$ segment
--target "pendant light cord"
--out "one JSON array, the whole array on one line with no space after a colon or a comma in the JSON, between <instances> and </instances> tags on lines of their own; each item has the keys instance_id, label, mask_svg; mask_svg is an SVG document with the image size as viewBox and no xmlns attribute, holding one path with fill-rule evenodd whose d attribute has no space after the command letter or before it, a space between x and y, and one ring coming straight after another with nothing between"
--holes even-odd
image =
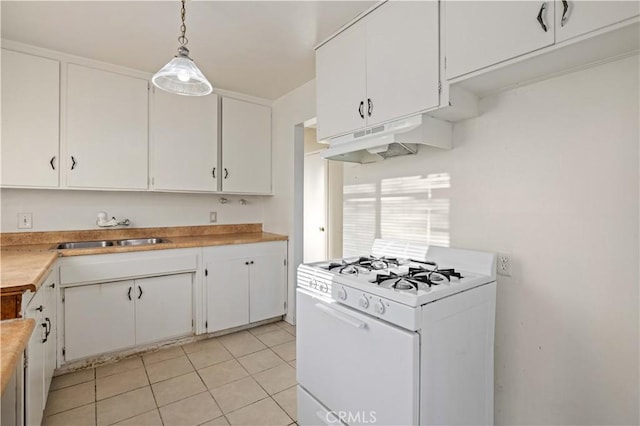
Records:
<instances>
[{"instance_id":1,"label":"pendant light cord","mask_svg":"<svg viewBox=\"0 0 640 426\"><path fill-rule=\"evenodd\" d=\"M185 15L186 14L185 5L186 0L181 0L181 17L182 23L180 27L181 33L181 34L178 38L178 40L181 45L181 46L185 46L188 42L188 40L185 35L186 34L186 30Z\"/></svg>"}]
</instances>

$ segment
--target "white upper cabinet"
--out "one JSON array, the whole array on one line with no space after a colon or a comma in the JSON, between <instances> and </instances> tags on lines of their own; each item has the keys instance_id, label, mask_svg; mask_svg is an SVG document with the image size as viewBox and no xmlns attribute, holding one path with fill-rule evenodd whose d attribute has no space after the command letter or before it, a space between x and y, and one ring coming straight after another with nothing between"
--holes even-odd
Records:
<instances>
[{"instance_id":1,"label":"white upper cabinet","mask_svg":"<svg viewBox=\"0 0 640 426\"><path fill-rule=\"evenodd\" d=\"M373 125L439 106L439 22L437 1L398 1L385 4L374 11L366 17L366 72L367 96L365 108L368 126Z\"/></svg>"},{"instance_id":2,"label":"white upper cabinet","mask_svg":"<svg viewBox=\"0 0 640 426\"><path fill-rule=\"evenodd\" d=\"M448 80L539 49L554 44L554 1L526 1L445 1L445 19L446 73Z\"/></svg>"},{"instance_id":3,"label":"white upper cabinet","mask_svg":"<svg viewBox=\"0 0 640 426\"><path fill-rule=\"evenodd\" d=\"M403 2L387 2L318 48L316 52L316 66L318 138L324 139L434 108L439 105L439 27L438 2L423 1Z\"/></svg>"},{"instance_id":4,"label":"white upper cabinet","mask_svg":"<svg viewBox=\"0 0 640 426\"><path fill-rule=\"evenodd\" d=\"M556 42L560 42L622 21L639 15L640 11L640 2L636 1L578 1L556 0Z\"/></svg>"},{"instance_id":5,"label":"white upper cabinet","mask_svg":"<svg viewBox=\"0 0 640 426\"><path fill-rule=\"evenodd\" d=\"M154 190L187 191L217 191L218 165L218 96L214 94L198 97L180 96L153 88L151 116L151 136L152 186Z\"/></svg>"},{"instance_id":6,"label":"white upper cabinet","mask_svg":"<svg viewBox=\"0 0 640 426\"><path fill-rule=\"evenodd\" d=\"M116 73L73 64L67 66L67 115L66 124L67 146L67 182L67 187L107 189L147 189L148 171L148 84L146 80Z\"/></svg>"},{"instance_id":7,"label":"white upper cabinet","mask_svg":"<svg viewBox=\"0 0 640 426\"><path fill-rule=\"evenodd\" d=\"M364 24L357 23L349 28L321 47L316 52L316 89L318 126L317 130L318 139L322 140L328 137L365 127L366 71L366 29Z\"/></svg>"},{"instance_id":8,"label":"white upper cabinet","mask_svg":"<svg viewBox=\"0 0 640 426\"><path fill-rule=\"evenodd\" d=\"M266 194L271 193L271 107L224 97L222 103L222 190L226 192Z\"/></svg>"},{"instance_id":9,"label":"white upper cabinet","mask_svg":"<svg viewBox=\"0 0 640 426\"><path fill-rule=\"evenodd\" d=\"M1 182L2 186L36 187L57 187L59 183L59 76L59 61L18 52L2 49L1 90L2 113L1 122L1 157L2 169Z\"/></svg>"}]
</instances>

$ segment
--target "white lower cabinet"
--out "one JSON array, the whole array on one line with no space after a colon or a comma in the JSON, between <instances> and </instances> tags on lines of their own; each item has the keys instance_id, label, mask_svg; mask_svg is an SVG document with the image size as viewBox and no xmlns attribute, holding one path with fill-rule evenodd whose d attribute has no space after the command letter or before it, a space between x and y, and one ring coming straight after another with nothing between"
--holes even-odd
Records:
<instances>
[{"instance_id":1,"label":"white lower cabinet","mask_svg":"<svg viewBox=\"0 0 640 426\"><path fill-rule=\"evenodd\" d=\"M286 286L286 241L203 248L203 261L205 268L205 286L207 306L207 332L213 332L279 316L285 314Z\"/></svg>"},{"instance_id":2,"label":"white lower cabinet","mask_svg":"<svg viewBox=\"0 0 640 426\"><path fill-rule=\"evenodd\" d=\"M25 314L25 318L33 318L36 322L35 327L26 349L25 388L25 424L30 426L33 425L41 425L46 401L44 392L45 362L45 346L44 337L47 331L42 327L43 321L43 294L39 291L33 297L27 307Z\"/></svg>"},{"instance_id":3,"label":"white lower cabinet","mask_svg":"<svg viewBox=\"0 0 640 426\"><path fill-rule=\"evenodd\" d=\"M242 257L231 258L224 255L224 250L205 249L206 280L207 302L207 331L211 332L231 328L249 323L249 273L246 258Z\"/></svg>"},{"instance_id":4,"label":"white lower cabinet","mask_svg":"<svg viewBox=\"0 0 640 426\"><path fill-rule=\"evenodd\" d=\"M178 274L160 277L68 287L64 291L65 361L70 361L171 338L190 335L192 330L192 292L193 274Z\"/></svg>"},{"instance_id":5,"label":"white lower cabinet","mask_svg":"<svg viewBox=\"0 0 640 426\"><path fill-rule=\"evenodd\" d=\"M193 325L192 293L193 281L193 274L179 274L135 280L135 342L139 345L192 334Z\"/></svg>"},{"instance_id":6,"label":"white lower cabinet","mask_svg":"<svg viewBox=\"0 0 640 426\"><path fill-rule=\"evenodd\" d=\"M87 285L68 288L64 289L65 333L65 361L83 358L88 356L130 347L135 345L135 335L134 320L135 316L133 299L134 281L121 281L121 282Z\"/></svg>"},{"instance_id":7,"label":"white lower cabinet","mask_svg":"<svg viewBox=\"0 0 640 426\"><path fill-rule=\"evenodd\" d=\"M143 344L191 334L192 330L192 291L193 275L189 273L143 279L84 285L66 288L64 292L65 327L65 361L71 361L91 356L115 351Z\"/></svg>"},{"instance_id":8,"label":"white lower cabinet","mask_svg":"<svg viewBox=\"0 0 640 426\"><path fill-rule=\"evenodd\" d=\"M42 420L52 376L56 365L56 307L57 281L55 272L51 272L44 281L41 287L28 302L23 312L24 318L33 318L36 324L26 349L24 385L24 409L26 425L40 425Z\"/></svg>"}]
</instances>

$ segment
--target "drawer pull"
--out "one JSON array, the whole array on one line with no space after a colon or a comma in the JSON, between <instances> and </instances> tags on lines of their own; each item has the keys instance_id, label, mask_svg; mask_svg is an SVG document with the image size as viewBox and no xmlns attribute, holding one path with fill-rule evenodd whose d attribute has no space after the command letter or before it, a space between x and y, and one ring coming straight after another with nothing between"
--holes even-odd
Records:
<instances>
[{"instance_id":1,"label":"drawer pull","mask_svg":"<svg viewBox=\"0 0 640 426\"><path fill-rule=\"evenodd\" d=\"M562 0L563 10L561 21L561 26L564 27L568 19L568 15L567 13L569 9L569 4L567 0Z\"/></svg>"},{"instance_id":2,"label":"drawer pull","mask_svg":"<svg viewBox=\"0 0 640 426\"><path fill-rule=\"evenodd\" d=\"M546 3L542 3L541 7L537 16L537 20L539 23L544 32L546 32L549 30L544 22L543 14L546 8Z\"/></svg>"}]
</instances>

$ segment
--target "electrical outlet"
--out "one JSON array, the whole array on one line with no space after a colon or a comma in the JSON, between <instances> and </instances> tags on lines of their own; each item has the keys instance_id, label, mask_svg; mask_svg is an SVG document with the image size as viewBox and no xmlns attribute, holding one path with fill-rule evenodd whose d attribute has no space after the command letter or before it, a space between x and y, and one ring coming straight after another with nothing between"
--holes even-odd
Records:
<instances>
[{"instance_id":1,"label":"electrical outlet","mask_svg":"<svg viewBox=\"0 0 640 426\"><path fill-rule=\"evenodd\" d=\"M21 229L31 229L32 227L32 213L28 212L29 213L18 213L18 228Z\"/></svg>"},{"instance_id":2,"label":"electrical outlet","mask_svg":"<svg viewBox=\"0 0 640 426\"><path fill-rule=\"evenodd\" d=\"M511 276L511 262L509 254L500 253L498 254L497 269L497 274L504 276Z\"/></svg>"},{"instance_id":3,"label":"electrical outlet","mask_svg":"<svg viewBox=\"0 0 640 426\"><path fill-rule=\"evenodd\" d=\"M217 212L210 212L210 223L216 223L217 221Z\"/></svg>"}]
</instances>

